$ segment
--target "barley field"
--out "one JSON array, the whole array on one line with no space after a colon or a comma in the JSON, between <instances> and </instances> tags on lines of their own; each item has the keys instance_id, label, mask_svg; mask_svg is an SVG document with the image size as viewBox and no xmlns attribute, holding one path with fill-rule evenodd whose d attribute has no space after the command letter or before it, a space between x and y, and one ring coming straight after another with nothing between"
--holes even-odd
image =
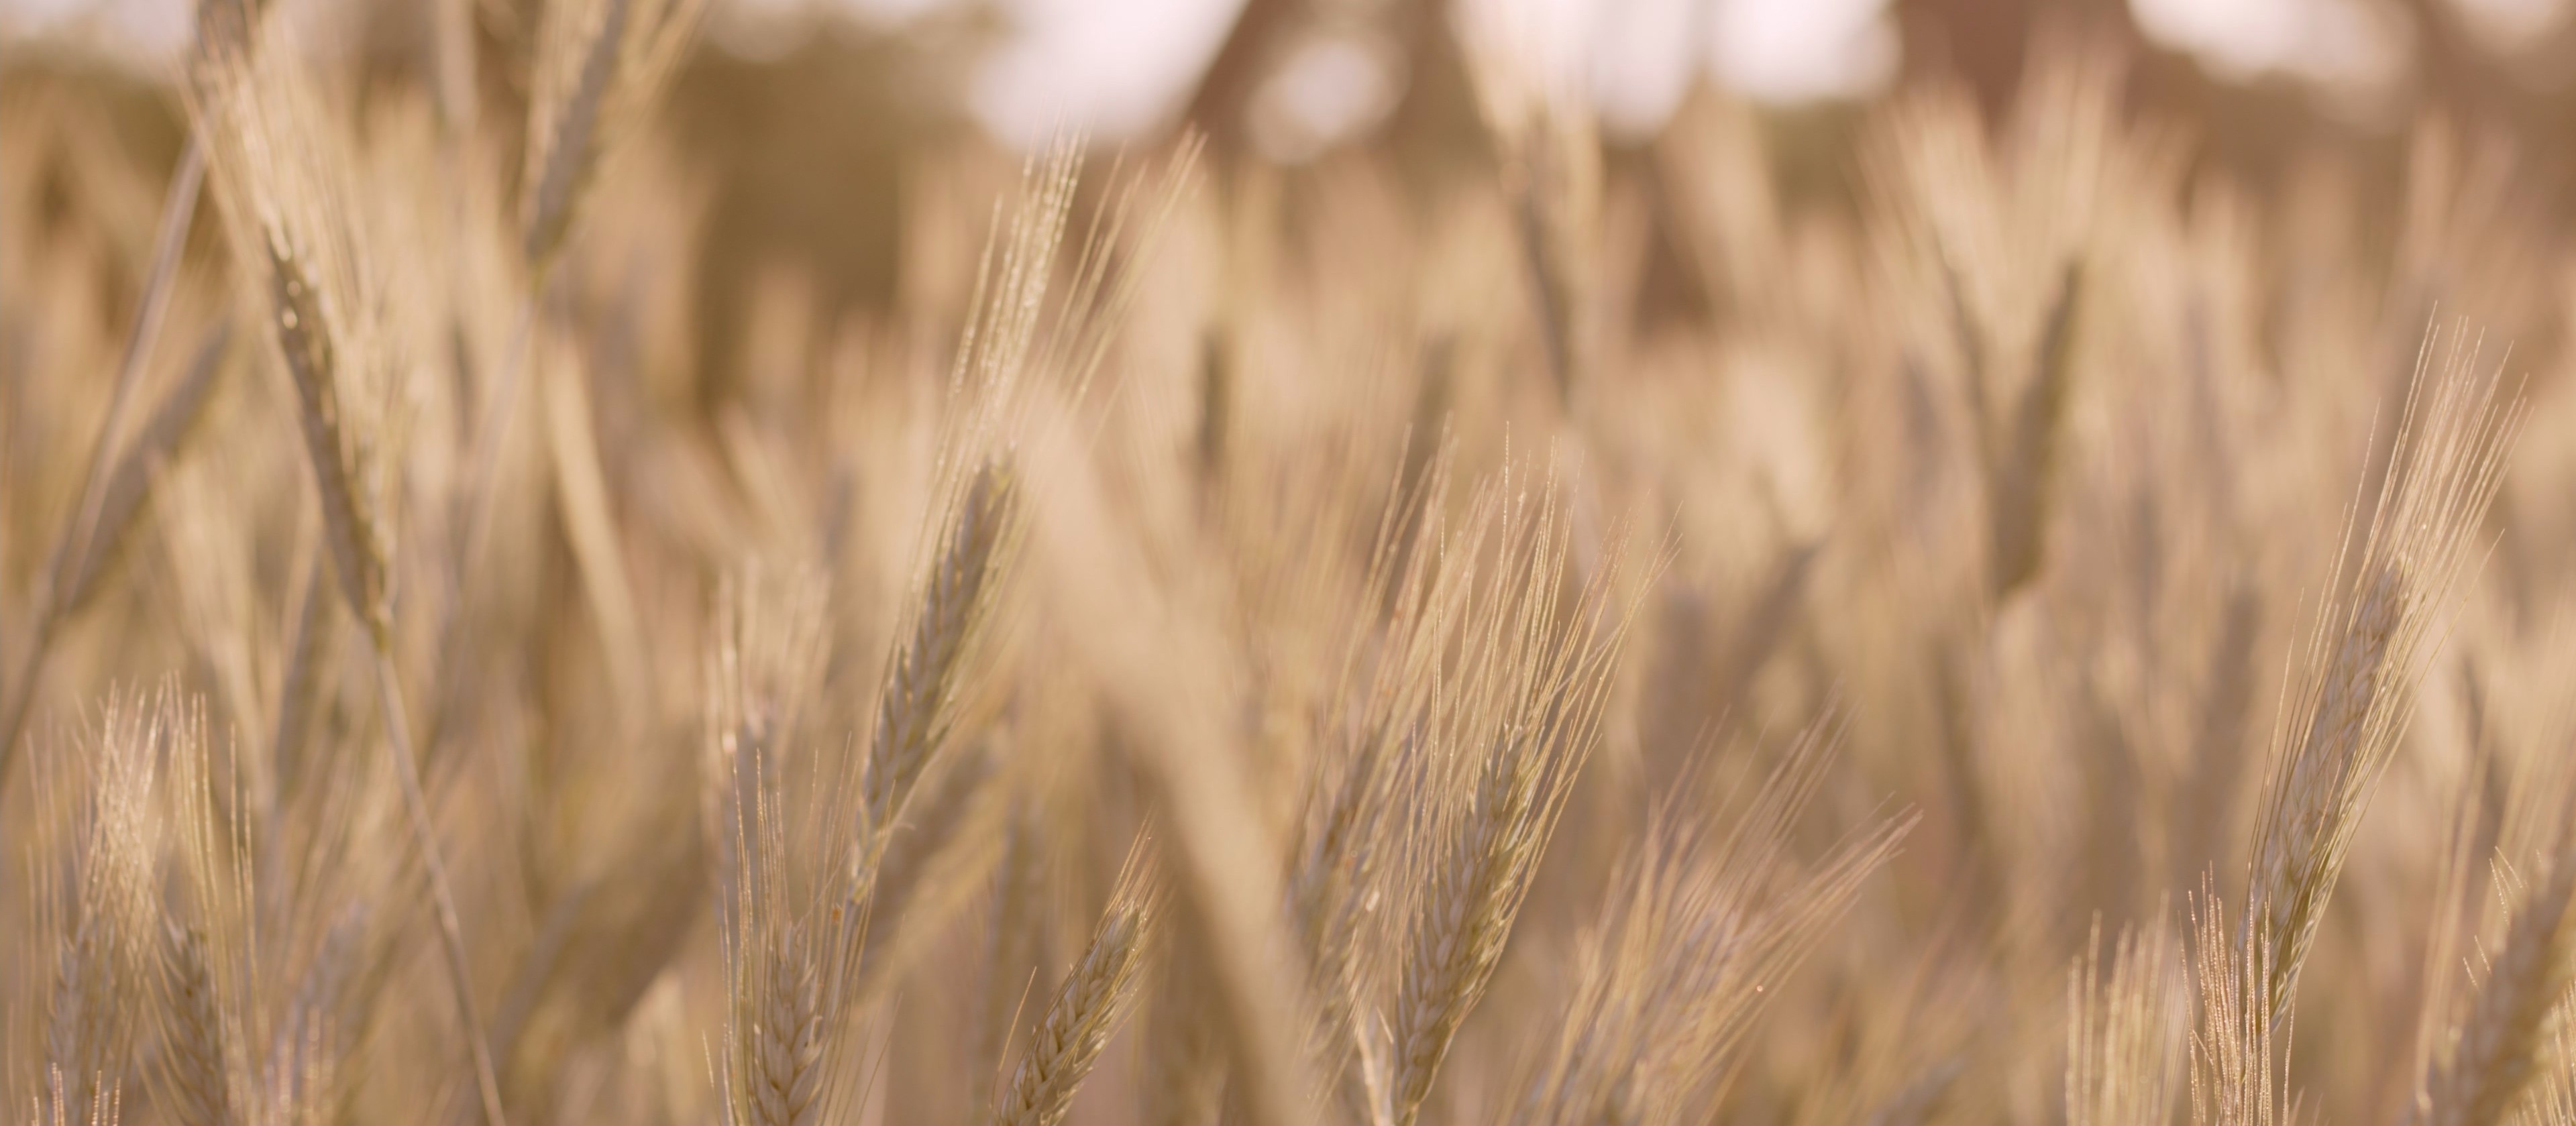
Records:
<instances>
[{"instance_id":1,"label":"barley field","mask_svg":"<svg viewBox=\"0 0 2576 1126\"><path fill-rule=\"evenodd\" d=\"M2417 109L2375 149L2301 144L2246 161L2243 125L2141 100L2136 45L2044 28L2011 64L2009 93L1921 72L1841 109L1787 115L1701 88L1651 137L1612 136L1585 100L1470 33L1448 36L1451 100L1320 158L1277 161L1214 115L1110 145L1067 132L1032 148L868 119L821 67L790 110L873 139L829 150L733 127L705 0L472 0L418 5L420 50L393 59L312 51L304 22L250 0L197 0L179 59L135 79L20 45L0 78L0 1109L29 1124L1389 1125L2576 1123L2576 271L2539 130L2517 147L2493 101Z\"/></svg>"}]
</instances>

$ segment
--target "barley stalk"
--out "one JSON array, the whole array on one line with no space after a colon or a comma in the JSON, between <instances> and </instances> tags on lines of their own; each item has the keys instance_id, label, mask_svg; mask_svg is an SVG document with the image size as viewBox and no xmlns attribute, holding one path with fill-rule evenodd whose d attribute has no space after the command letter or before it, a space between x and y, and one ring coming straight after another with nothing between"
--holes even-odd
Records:
<instances>
[{"instance_id":1,"label":"barley stalk","mask_svg":"<svg viewBox=\"0 0 2576 1126\"><path fill-rule=\"evenodd\" d=\"M549 0L544 9L520 194L521 250L529 276L492 389L470 432L471 449L450 517L455 532L453 589L438 629L442 654L462 651L456 640L465 580L484 553L501 454L514 415L549 280L579 215L581 202L613 144L641 123L691 45L708 0Z\"/></svg>"},{"instance_id":2,"label":"barley stalk","mask_svg":"<svg viewBox=\"0 0 2576 1126\"><path fill-rule=\"evenodd\" d=\"M1012 1027L1023 1001L1020 967L1042 963L1046 868L1040 854L1035 811L1024 797L1015 801L1002 831L1003 842L993 878L991 919L986 931L982 1003L976 1015L971 1075L997 1075L1016 1030Z\"/></svg>"},{"instance_id":3,"label":"barley stalk","mask_svg":"<svg viewBox=\"0 0 2576 1126\"><path fill-rule=\"evenodd\" d=\"M81 602L92 573L88 561L110 554L131 520L115 518L107 507L114 496L111 468L119 430L167 314L174 276L192 223L206 169L205 152L193 131L184 145L165 198L142 291L110 391L107 408L67 524L57 535L31 614L32 634L19 669L0 696L0 795L5 795L17 744L55 632L64 613Z\"/></svg>"},{"instance_id":4,"label":"barley stalk","mask_svg":"<svg viewBox=\"0 0 2576 1126\"><path fill-rule=\"evenodd\" d=\"M279 682L270 753L281 786L289 785L299 773L310 717L314 708L320 667L325 663L330 629L330 598L323 588L324 559L307 546L296 595L288 604L295 608L288 636L286 665Z\"/></svg>"},{"instance_id":5,"label":"barley stalk","mask_svg":"<svg viewBox=\"0 0 2576 1126\"><path fill-rule=\"evenodd\" d=\"M644 636L616 525L610 513L607 487L601 477L599 450L592 430L588 372L566 350L549 365L553 369L543 381L548 444L564 518L598 628L601 647L618 690L620 714L639 721L648 709L650 688Z\"/></svg>"},{"instance_id":6,"label":"barley stalk","mask_svg":"<svg viewBox=\"0 0 2576 1126\"><path fill-rule=\"evenodd\" d=\"M1216 1033L1200 995L1205 971L1185 948L1170 950L1157 965L1148 967L1150 995L1144 1030L1147 1038L1142 1120L1150 1126L1209 1126L1219 1120L1225 1093L1225 1073L1214 1042Z\"/></svg>"},{"instance_id":7,"label":"barley stalk","mask_svg":"<svg viewBox=\"0 0 2576 1126\"><path fill-rule=\"evenodd\" d=\"M154 476L195 423L225 362L231 326L220 322L208 331L180 382L164 396L118 460L101 495L84 550L65 588L64 613L75 614L98 592L102 577L121 555L128 531L147 500Z\"/></svg>"},{"instance_id":8,"label":"barley stalk","mask_svg":"<svg viewBox=\"0 0 2576 1126\"><path fill-rule=\"evenodd\" d=\"M358 256L363 252L347 210L345 175L326 148L325 123L276 51L245 59L242 46L201 39L192 110L214 140L214 160L237 257L265 297L270 340L296 394L298 420L338 585L353 616L365 623L372 648L378 702L408 829L427 873L448 982L488 1124L503 1126L500 1094L477 1010L451 883L420 778L394 662L386 532L373 506L374 452L343 401L343 380L363 386L383 369L358 318L371 316Z\"/></svg>"}]
</instances>

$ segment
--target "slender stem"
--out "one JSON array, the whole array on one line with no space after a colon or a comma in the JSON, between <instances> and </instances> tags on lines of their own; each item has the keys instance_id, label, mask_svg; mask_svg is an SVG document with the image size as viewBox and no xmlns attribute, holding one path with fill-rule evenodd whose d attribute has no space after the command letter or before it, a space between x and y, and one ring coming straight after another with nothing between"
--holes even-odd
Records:
<instances>
[{"instance_id":1,"label":"slender stem","mask_svg":"<svg viewBox=\"0 0 2576 1126\"><path fill-rule=\"evenodd\" d=\"M0 703L0 794L5 794L16 745L65 602L62 585L71 579L70 568L89 555L118 434L168 310L177 264L187 240L206 170L205 154L195 132L189 133L164 200L145 282L97 439L86 469L79 500L56 542L30 612L33 623L27 655Z\"/></svg>"},{"instance_id":2,"label":"slender stem","mask_svg":"<svg viewBox=\"0 0 2576 1126\"><path fill-rule=\"evenodd\" d=\"M448 694L454 691L466 647L462 636L468 579L488 537L489 509L502 443L523 378L542 280L522 298L501 364L494 374L496 386L491 403L474 423L462 491L450 505L448 533L453 556L449 561L448 583L437 626L437 662L426 746L436 755L444 734Z\"/></svg>"},{"instance_id":3,"label":"slender stem","mask_svg":"<svg viewBox=\"0 0 2576 1126\"><path fill-rule=\"evenodd\" d=\"M433 0L433 66L436 98L442 121L452 141L472 137L478 112L477 68L473 21L472 0Z\"/></svg>"},{"instance_id":4,"label":"slender stem","mask_svg":"<svg viewBox=\"0 0 2576 1126\"><path fill-rule=\"evenodd\" d=\"M430 882L439 934L457 1011L464 1028L487 1126L506 1126L497 1079L471 989L466 957L453 893L422 787L392 655L389 627L380 611L371 629L380 702L406 816Z\"/></svg>"},{"instance_id":5,"label":"slender stem","mask_svg":"<svg viewBox=\"0 0 2576 1126\"><path fill-rule=\"evenodd\" d=\"M473 484L478 517L488 508L496 482L503 443L507 436L518 405L534 345L535 324L546 296L546 278L540 274L521 298L501 368L496 374L495 394L483 426L478 428ZM466 529L478 544L486 533L485 520L477 519Z\"/></svg>"},{"instance_id":6,"label":"slender stem","mask_svg":"<svg viewBox=\"0 0 2576 1126\"><path fill-rule=\"evenodd\" d=\"M495 376L494 396L475 426L473 451L467 468L466 493L455 516L458 526L450 532L460 537L455 561L461 594L461 577L469 571L488 537L489 509L503 444L524 379L542 285L540 280L521 300L505 354Z\"/></svg>"}]
</instances>

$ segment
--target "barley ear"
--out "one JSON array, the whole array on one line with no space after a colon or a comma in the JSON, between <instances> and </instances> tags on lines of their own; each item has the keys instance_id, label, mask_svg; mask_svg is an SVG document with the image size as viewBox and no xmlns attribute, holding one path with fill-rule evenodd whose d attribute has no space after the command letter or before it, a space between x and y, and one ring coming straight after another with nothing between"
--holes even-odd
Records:
<instances>
[{"instance_id":1,"label":"barley ear","mask_svg":"<svg viewBox=\"0 0 2576 1126\"><path fill-rule=\"evenodd\" d=\"M997 1100L992 1120L997 1126L1058 1126L1069 1112L1074 1095L1131 1006L1159 908L1153 868L1142 861L1145 841L1141 838L1082 957L1062 982L1041 1023L1032 1033L1004 1095Z\"/></svg>"},{"instance_id":2,"label":"barley ear","mask_svg":"<svg viewBox=\"0 0 2576 1126\"><path fill-rule=\"evenodd\" d=\"M1480 118L1502 157L1503 184L1520 253L1530 283L1546 363L1560 409L1571 412L1590 375L1590 264L1603 177L1601 145L1591 111L1569 89L1529 71L1524 45L1500 42L1501 28L1479 25L1466 39L1469 73Z\"/></svg>"},{"instance_id":3,"label":"barley ear","mask_svg":"<svg viewBox=\"0 0 2576 1126\"><path fill-rule=\"evenodd\" d=\"M835 954L838 935L812 925L831 916L800 913L789 900L785 833L772 795L756 781L749 797L755 808L737 824L736 866L726 903L724 958L730 991L723 1045L724 1121L731 1126L812 1126L823 1119L832 1090L823 1055L837 1029L837 1001L825 960Z\"/></svg>"},{"instance_id":4,"label":"barley ear","mask_svg":"<svg viewBox=\"0 0 2576 1126\"><path fill-rule=\"evenodd\" d=\"M825 1054L843 1028L845 966L866 902L848 893L845 871L828 862L809 872L797 863L805 849L791 850L790 810L775 779L819 654L820 584L801 574L780 583L756 572L731 580L720 608L720 640L710 662L709 732L714 796L724 807L716 819L722 858L718 905L727 1001L719 1076L724 1119L731 1126L807 1126L835 1115L830 1106L840 1093ZM827 847L816 850L836 862L842 853Z\"/></svg>"},{"instance_id":5,"label":"barley ear","mask_svg":"<svg viewBox=\"0 0 2576 1126\"><path fill-rule=\"evenodd\" d=\"M576 219L583 198L613 144L648 112L691 42L708 0L550 0L543 15L521 195L522 251L533 272L542 278L558 255Z\"/></svg>"},{"instance_id":6,"label":"barley ear","mask_svg":"<svg viewBox=\"0 0 2576 1126\"><path fill-rule=\"evenodd\" d=\"M2183 1017L2176 948L2161 911L2145 929L2124 929L2117 939L2106 981L2101 954L2100 924L2096 920L2084 954L2068 971L2069 1018L2065 1080L2066 1115L2069 1126L2131 1126L2169 1122L2172 1096L2184 1064Z\"/></svg>"},{"instance_id":7,"label":"barley ear","mask_svg":"<svg viewBox=\"0 0 2576 1126\"><path fill-rule=\"evenodd\" d=\"M160 982L163 1000L160 1065L165 1077L162 1087L172 1115L186 1126L231 1126L235 1121L230 1083L229 1034L219 1010L204 934L196 928L173 925L167 929Z\"/></svg>"},{"instance_id":8,"label":"barley ear","mask_svg":"<svg viewBox=\"0 0 2576 1126\"><path fill-rule=\"evenodd\" d=\"M77 799L80 824L68 904L57 938L42 1057L58 1081L51 1094L51 1113L81 1120L114 1112L136 1057L137 1034L151 1017L151 999L146 988L153 966L155 864L160 846L156 801L156 755L171 733L165 700L120 695L111 699L89 752L88 791Z\"/></svg>"},{"instance_id":9,"label":"barley ear","mask_svg":"<svg viewBox=\"0 0 2576 1126\"><path fill-rule=\"evenodd\" d=\"M2571 894L2576 894L2576 852L2562 850L2551 862L2542 880L2521 894L2501 953L2493 960L2464 1024L2459 1028L2447 1060L2436 1064L2424 1085L2425 1097L2410 1109L2407 1121L2412 1126L2499 1126L2522 1101L2541 1065L2576 966L2569 948L2571 928L2567 924Z\"/></svg>"},{"instance_id":10,"label":"barley ear","mask_svg":"<svg viewBox=\"0 0 2576 1126\"><path fill-rule=\"evenodd\" d=\"M160 1046L157 1091L184 1126L228 1126L243 1119L241 1076L246 1065L241 1028L227 1013L239 1000L240 982L229 972L245 960L249 920L244 911L247 876L239 861L240 815L219 812L217 775L200 708L175 706L165 695L163 706L171 737L169 760L174 811L171 821L191 915L183 918L177 906L165 909L159 936L157 986Z\"/></svg>"},{"instance_id":11,"label":"barley ear","mask_svg":"<svg viewBox=\"0 0 2576 1126\"><path fill-rule=\"evenodd\" d=\"M809 1126L819 1120L822 1068L823 1029L819 980L808 943L800 928L790 924L775 932L760 961L759 1003L744 1046L747 1122L759 1126Z\"/></svg>"},{"instance_id":12,"label":"barley ear","mask_svg":"<svg viewBox=\"0 0 2576 1126\"><path fill-rule=\"evenodd\" d=\"M1008 461L996 459L978 467L963 487L938 531L937 552L915 593L906 628L887 667L872 728L862 793L860 847L873 859L925 769L948 740L978 676L992 616L1023 530L1017 479Z\"/></svg>"},{"instance_id":13,"label":"barley ear","mask_svg":"<svg viewBox=\"0 0 2576 1126\"><path fill-rule=\"evenodd\" d=\"M2067 404L2071 396L2073 355L2083 276L2081 261L2070 261L2062 274L2057 296L2044 322L2028 386L2023 391L2004 437L2008 444L1992 453L1994 459L1987 467L1989 498L1991 592L1999 603L2038 575L2044 557L2050 492L2058 467Z\"/></svg>"},{"instance_id":14,"label":"barley ear","mask_svg":"<svg viewBox=\"0 0 2576 1126\"><path fill-rule=\"evenodd\" d=\"M2276 1009L2265 985L2271 978L2273 951L2267 944L2242 942L2231 936L2212 880L2205 876L2200 893L2192 899L2192 975L2198 1004L2189 1050L2191 1121L2197 1126L2274 1126L2290 1121L2286 1050L2281 1033L2289 1025L2294 999Z\"/></svg>"},{"instance_id":15,"label":"barley ear","mask_svg":"<svg viewBox=\"0 0 2576 1126\"><path fill-rule=\"evenodd\" d=\"M1831 712L1805 732L1723 836L1708 831L1705 811L1679 799L1695 788L1685 783L1655 809L1641 838L1614 872L1601 917L1579 946L1575 986L1544 1069L1517 1087L1528 1092L1513 1120L1528 1126L1574 1126L1605 1121L1657 1126L1682 1126L1718 1100L1760 1010L1848 908L1866 879L1889 859L1913 820L1895 819L1858 832L1811 869L1798 870L1790 848L1796 822L1818 794L1843 726Z\"/></svg>"},{"instance_id":16,"label":"barley ear","mask_svg":"<svg viewBox=\"0 0 2576 1126\"><path fill-rule=\"evenodd\" d=\"M2261 799L2241 942L2260 946L2266 977L2257 987L2274 1020L2286 1028L2292 993L2360 816L2412 713L2413 688L2453 606L2522 417L2521 407L2500 403L2475 351L2451 340L2437 364L2441 334L2428 334L2396 432L2393 457L2357 556L2337 560L2333 597L2321 611L2284 706Z\"/></svg>"},{"instance_id":17,"label":"barley ear","mask_svg":"<svg viewBox=\"0 0 2576 1126\"><path fill-rule=\"evenodd\" d=\"M343 599L380 644L391 623L385 612L385 554L377 523L359 490L360 473L353 464L341 407L338 348L330 336L321 299L308 267L276 240L265 242L272 317L278 346L298 399L299 421L324 518L324 532Z\"/></svg>"},{"instance_id":18,"label":"barley ear","mask_svg":"<svg viewBox=\"0 0 2576 1126\"><path fill-rule=\"evenodd\" d=\"M1530 500L1528 484L1505 475L1492 484L1483 502L1502 562L1474 580L1479 589L1463 609L1462 670L1434 707L1431 757L1460 764L1425 776L1429 834L1421 849L1425 870L1404 876L1422 885L1406 933L1394 1015L1393 1103L1398 1126L1410 1126L1420 1114L1455 1035L1490 983L1512 927L1580 768L1598 743L1612 665L1629 619L1612 615L1601 576L1619 569L1605 566L1576 602L1561 600L1569 535L1553 500ZM1459 560L1479 555L1482 533L1470 532ZM1539 489L1553 494L1552 476Z\"/></svg>"}]
</instances>

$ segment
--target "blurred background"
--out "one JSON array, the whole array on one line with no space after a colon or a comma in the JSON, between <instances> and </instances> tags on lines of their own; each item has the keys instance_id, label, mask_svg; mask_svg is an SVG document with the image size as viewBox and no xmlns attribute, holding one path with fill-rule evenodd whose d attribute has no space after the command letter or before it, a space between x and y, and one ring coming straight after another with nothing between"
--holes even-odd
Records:
<instances>
[{"instance_id":1,"label":"blurred background","mask_svg":"<svg viewBox=\"0 0 2576 1126\"><path fill-rule=\"evenodd\" d=\"M870 303L889 300L904 209L900 153L978 137L1021 149L1063 129L1106 141L1148 143L1186 123L1206 133L1218 158L1305 166L1356 150L1389 154L1417 190L1489 159L1458 45L1461 33L1483 36L1589 102L1599 116L1613 175L1695 96L1744 103L1759 112L1781 175L1827 199L1850 194L1849 137L1863 107L1927 78L1965 82L1990 113L2007 104L2037 44L2112 46L2102 57L2126 59L2129 109L2186 127L2198 161L2216 163L2258 187L2309 155L2399 170L2407 132L2437 113L2466 124L2475 144L2510 147L2525 190L2564 202L2561 150L2576 133L2576 4L2567 0L1463 0L718 0L702 47L677 86L669 121L690 165L712 171L711 248L819 274L828 295ZM115 140L149 161L176 152L177 100L159 89L189 29L188 0L0 0L0 95L68 84L117 113ZM299 1L310 41L357 57L366 71L426 76L436 2ZM513 113L533 36L535 0L458 0L472 9L483 103Z\"/></svg>"},{"instance_id":2,"label":"blurred background","mask_svg":"<svg viewBox=\"0 0 2576 1126\"><path fill-rule=\"evenodd\" d=\"M2033 31L2055 20L2119 41L2143 60L2138 96L2202 119L2232 138L2299 128L2383 134L2430 98L2457 103L2521 130L2565 126L2576 47L2568 0L1464 0L882 0L722 0L702 74L755 86L791 83L810 73L848 69L846 96L881 101L891 124L979 127L1021 145L1063 126L1114 139L1154 133L1184 119L1243 138L1266 158L1302 162L1341 145L1367 143L1442 98L1457 77L1445 61L1454 16L1509 25L1522 46L1587 90L1608 126L1632 139L1653 133L1703 80L1773 108L1812 107L1867 99L1922 73L1962 76L1993 100L2009 94ZM189 0L0 0L0 29L19 68L96 62L146 77L167 63L187 33ZM432 2L333 2L323 20L345 47L394 59L425 48ZM522 0L467 0L490 47L509 48L530 5Z\"/></svg>"}]
</instances>

